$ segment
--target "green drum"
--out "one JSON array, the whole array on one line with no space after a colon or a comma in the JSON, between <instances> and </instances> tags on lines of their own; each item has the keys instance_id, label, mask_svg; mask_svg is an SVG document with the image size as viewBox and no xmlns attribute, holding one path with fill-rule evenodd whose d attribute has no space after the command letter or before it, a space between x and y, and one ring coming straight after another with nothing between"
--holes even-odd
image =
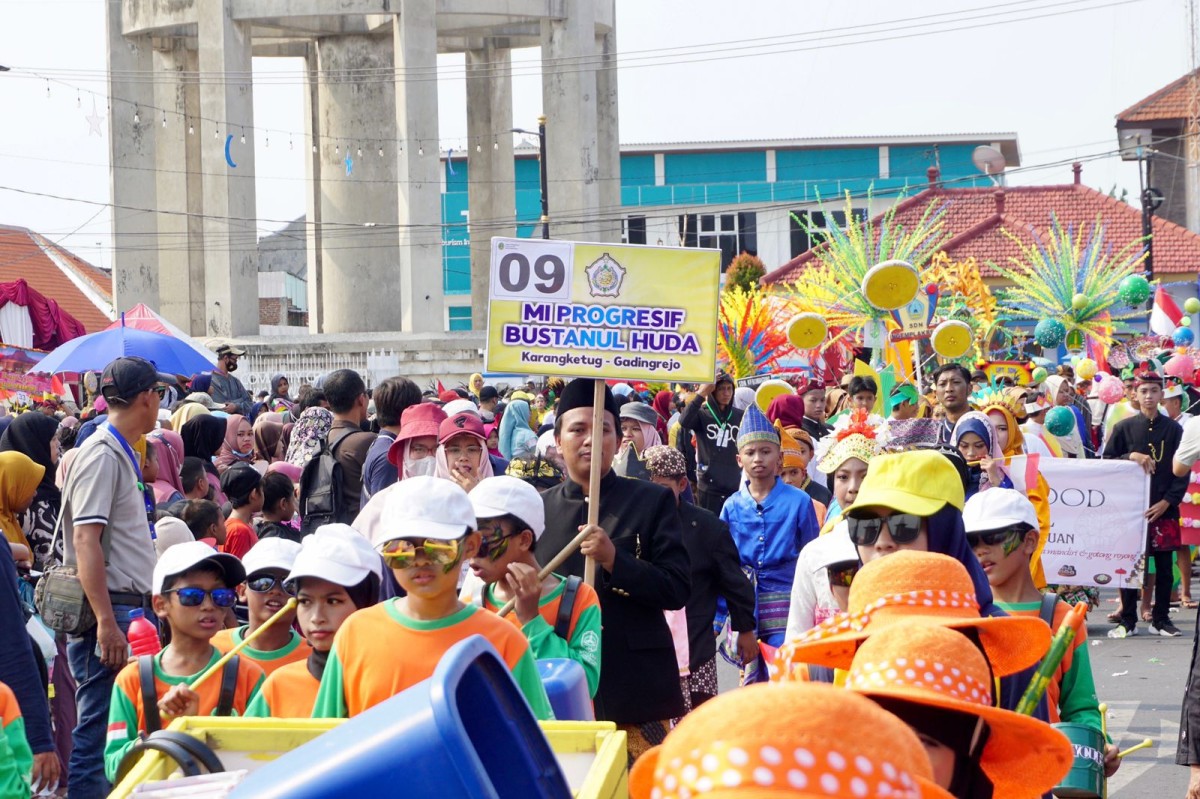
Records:
<instances>
[{"instance_id":1,"label":"green drum","mask_svg":"<svg viewBox=\"0 0 1200 799\"><path fill-rule=\"evenodd\" d=\"M1065 777L1062 783L1053 789L1054 796L1064 799L1101 799L1104 793L1104 754L1105 740L1099 731L1087 726L1071 723L1059 723L1052 725L1065 735L1072 745L1074 760L1072 767Z\"/></svg>"}]
</instances>

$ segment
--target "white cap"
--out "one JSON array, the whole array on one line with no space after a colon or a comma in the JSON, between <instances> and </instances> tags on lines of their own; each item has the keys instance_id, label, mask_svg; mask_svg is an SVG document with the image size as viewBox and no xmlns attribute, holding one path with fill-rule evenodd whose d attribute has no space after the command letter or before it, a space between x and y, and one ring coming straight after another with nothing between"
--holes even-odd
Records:
<instances>
[{"instance_id":1,"label":"white cap","mask_svg":"<svg viewBox=\"0 0 1200 799\"><path fill-rule=\"evenodd\" d=\"M1017 490L993 487L977 493L966 502L963 512L964 529L968 534L1002 529L1024 523L1034 529L1040 528L1035 508L1025 496Z\"/></svg>"},{"instance_id":2,"label":"white cap","mask_svg":"<svg viewBox=\"0 0 1200 799\"><path fill-rule=\"evenodd\" d=\"M152 584L152 592L156 595L161 595L166 578L189 571L202 563L209 562L222 573L226 586L231 588L244 581L246 573L242 563L233 555L219 552L207 544L197 541L192 541L174 545L165 550L159 558L153 571Z\"/></svg>"},{"instance_id":3,"label":"white cap","mask_svg":"<svg viewBox=\"0 0 1200 799\"><path fill-rule=\"evenodd\" d=\"M1162 399L1177 398L1183 397L1184 393L1183 385L1179 384L1174 384L1165 389Z\"/></svg>"},{"instance_id":4,"label":"white cap","mask_svg":"<svg viewBox=\"0 0 1200 799\"><path fill-rule=\"evenodd\" d=\"M259 540L242 558L242 563L248 576L269 569L278 569L289 573L301 548L300 544L286 538L273 536Z\"/></svg>"},{"instance_id":5,"label":"white cap","mask_svg":"<svg viewBox=\"0 0 1200 799\"><path fill-rule=\"evenodd\" d=\"M374 533L372 544L376 547L398 538L427 538L446 541L459 539L476 526L476 515L467 494L461 487L447 479L425 476L415 476L399 481L388 497L381 513L380 523Z\"/></svg>"},{"instance_id":6,"label":"white cap","mask_svg":"<svg viewBox=\"0 0 1200 799\"><path fill-rule=\"evenodd\" d=\"M317 528L314 535L336 539L346 542L357 551L365 566L371 570L375 575L382 578L383 572L383 565L381 557L372 547L367 537L351 526L343 523L325 524Z\"/></svg>"},{"instance_id":7,"label":"white cap","mask_svg":"<svg viewBox=\"0 0 1200 799\"><path fill-rule=\"evenodd\" d=\"M480 411L475 404L470 400L466 399L459 399L450 402L443 406L442 410L446 413L447 418L451 417L459 413L469 413L481 419Z\"/></svg>"},{"instance_id":8,"label":"white cap","mask_svg":"<svg viewBox=\"0 0 1200 799\"><path fill-rule=\"evenodd\" d=\"M804 548L809 563L813 572L818 572L835 564L859 560L859 552L849 536L847 523L841 522L830 533L820 536Z\"/></svg>"},{"instance_id":9,"label":"white cap","mask_svg":"<svg viewBox=\"0 0 1200 799\"><path fill-rule=\"evenodd\" d=\"M169 516L158 520L155 524L155 546L157 554L160 558L167 549L179 544L195 541L194 535L185 523L179 518Z\"/></svg>"},{"instance_id":10,"label":"white cap","mask_svg":"<svg viewBox=\"0 0 1200 799\"><path fill-rule=\"evenodd\" d=\"M545 512L542 498L535 488L521 479L509 476L495 476L481 480L469 494L475 517L485 519L508 515L516 516L533 531L536 540L540 538L545 528Z\"/></svg>"},{"instance_id":11,"label":"white cap","mask_svg":"<svg viewBox=\"0 0 1200 799\"><path fill-rule=\"evenodd\" d=\"M551 447L557 446L553 430L547 430L538 437L537 444L537 454L545 458Z\"/></svg>"},{"instance_id":12,"label":"white cap","mask_svg":"<svg viewBox=\"0 0 1200 799\"><path fill-rule=\"evenodd\" d=\"M304 577L316 577L344 587L354 587L374 573L361 553L351 541L335 535L323 534L319 531L314 534L305 537L287 579L291 581ZM378 555L368 547L368 552L378 562Z\"/></svg>"}]
</instances>

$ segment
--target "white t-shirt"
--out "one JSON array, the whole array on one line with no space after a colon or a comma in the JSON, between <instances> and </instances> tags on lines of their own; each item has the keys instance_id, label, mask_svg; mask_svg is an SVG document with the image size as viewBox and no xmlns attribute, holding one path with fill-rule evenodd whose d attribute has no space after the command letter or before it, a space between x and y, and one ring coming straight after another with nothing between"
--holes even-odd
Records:
<instances>
[{"instance_id":1,"label":"white t-shirt","mask_svg":"<svg viewBox=\"0 0 1200 799\"><path fill-rule=\"evenodd\" d=\"M1190 468L1200 457L1200 417L1194 417L1184 424L1182 438L1174 459Z\"/></svg>"},{"instance_id":2,"label":"white t-shirt","mask_svg":"<svg viewBox=\"0 0 1200 799\"><path fill-rule=\"evenodd\" d=\"M858 559L858 551L849 538L847 523L843 520L829 533L820 536L802 549L797 562L791 595L791 603L788 616L785 638L789 640L805 632L840 611L830 588L826 569L830 564Z\"/></svg>"}]
</instances>

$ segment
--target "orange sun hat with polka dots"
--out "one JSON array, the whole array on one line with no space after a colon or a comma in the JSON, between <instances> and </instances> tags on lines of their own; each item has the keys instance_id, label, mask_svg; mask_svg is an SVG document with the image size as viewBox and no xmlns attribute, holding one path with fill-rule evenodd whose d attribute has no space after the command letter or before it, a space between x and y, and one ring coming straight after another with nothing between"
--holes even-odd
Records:
<instances>
[{"instance_id":1,"label":"orange sun hat with polka dots","mask_svg":"<svg viewBox=\"0 0 1200 799\"><path fill-rule=\"evenodd\" d=\"M928 755L916 735L905 723L862 696L825 684L795 683L781 685L757 684L717 696L688 714L667 736L662 745L650 749L635 764L630 775L630 799L764 799L788 796L798 799L876 797L899 799L951 799L951 794L935 785Z\"/></svg>"},{"instance_id":2,"label":"orange sun hat with polka dots","mask_svg":"<svg viewBox=\"0 0 1200 799\"><path fill-rule=\"evenodd\" d=\"M983 738L984 728L977 725L976 736L985 742L978 763L994 786L994 796L1009 799L1036 799L1057 785L1073 764L1073 747L1063 734L1044 721L993 706L991 673L981 652L967 637L948 629L904 622L873 635L860 647L847 674L846 688L869 697L902 700L912 704L955 711L977 718L986 724L987 737Z\"/></svg>"},{"instance_id":3,"label":"orange sun hat with polka dots","mask_svg":"<svg viewBox=\"0 0 1200 799\"><path fill-rule=\"evenodd\" d=\"M851 584L847 612L836 615L780 646L776 653L774 673L783 681L793 672L792 664L805 663L847 669L859 645L877 632L908 620L933 626L976 630L997 677L1017 673L1039 661L1050 647L1051 630L1040 618L1023 616L1007 617L981 617L970 575L958 560L943 554L911 550L903 550L872 561L861 568Z\"/></svg>"}]
</instances>

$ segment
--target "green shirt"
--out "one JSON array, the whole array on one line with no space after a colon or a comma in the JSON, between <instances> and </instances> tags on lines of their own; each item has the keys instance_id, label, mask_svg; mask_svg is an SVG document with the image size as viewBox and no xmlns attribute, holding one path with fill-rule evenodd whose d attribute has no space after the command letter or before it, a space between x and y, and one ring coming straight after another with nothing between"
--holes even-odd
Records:
<instances>
[{"instance_id":1,"label":"green shirt","mask_svg":"<svg viewBox=\"0 0 1200 799\"><path fill-rule=\"evenodd\" d=\"M31 772L33 758L31 750L25 736L25 725L14 695L8 690L7 702L11 703L11 709L16 717L3 719L3 735L0 735L0 799L24 799L30 796L30 787L27 779Z\"/></svg>"},{"instance_id":2,"label":"green shirt","mask_svg":"<svg viewBox=\"0 0 1200 799\"><path fill-rule=\"evenodd\" d=\"M565 589L565 580L556 574L560 581L557 586L539 600L539 615L521 627L535 659L566 658L579 662L586 676L590 696L594 698L598 687L600 672L601 612L597 594L594 589L581 583L576 596L573 614L575 623L568 629L568 640L555 634L554 624L557 619L562 595ZM484 607L494 611L506 604L495 596L494 584L487 584L483 599ZM516 620L515 611L509 618Z\"/></svg>"},{"instance_id":3,"label":"green shirt","mask_svg":"<svg viewBox=\"0 0 1200 799\"><path fill-rule=\"evenodd\" d=\"M1054 677L1058 684L1057 697L1059 721L1085 725L1101 733L1103 728L1090 661L1089 647L1085 637L1082 641L1077 638L1073 643L1071 664L1065 670L1060 666ZM1011 615L1040 617L1041 602L1006 603L995 601L996 605ZM1058 623L1053 626L1053 631L1057 633ZM1056 612L1056 623L1061 616Z\"/></svg>"}]
</instances>

